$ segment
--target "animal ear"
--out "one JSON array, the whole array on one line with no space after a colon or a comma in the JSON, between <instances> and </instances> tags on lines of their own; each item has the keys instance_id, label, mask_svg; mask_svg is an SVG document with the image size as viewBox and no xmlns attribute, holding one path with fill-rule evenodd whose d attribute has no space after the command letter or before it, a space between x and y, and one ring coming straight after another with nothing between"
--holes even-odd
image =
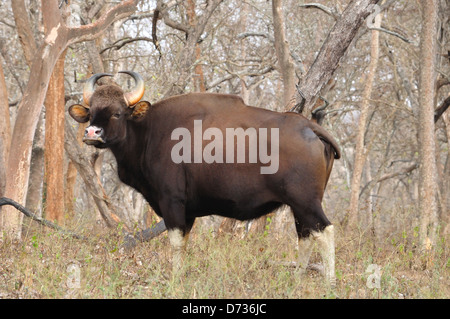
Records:
<instances>
[{"instance_id":1,"label":"animal ear","mask_svg":"<svg viewBox=\"0 0 450 319\"><path fill-rule=\"evenodd\" d=\"M151 105L149 102L145 101L142 101L138 103L133 107L133 113L132 111L131 118L134 120L139 120L143 118L149 109L150 109Z\"/></svg>"},{"instance_id":2,"label":"animal ear","mask_svg":"<svg viewBox=\"0 0 450 319\"><path fill-rule=\"evenodd\" d=\"M80 104L76 104L69 107L69 113L73 119L75 119L77 122L82 123L88 122L89 118L89 109Z\"/></svg>"}]
</instances>

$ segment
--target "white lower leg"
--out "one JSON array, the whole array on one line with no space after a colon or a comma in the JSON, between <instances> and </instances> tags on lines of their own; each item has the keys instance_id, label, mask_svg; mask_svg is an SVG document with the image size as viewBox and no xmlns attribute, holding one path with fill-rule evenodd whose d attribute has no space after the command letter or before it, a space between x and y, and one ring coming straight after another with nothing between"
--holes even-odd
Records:
<instances>
[{"instance_id":1,"label":"white lower leg","mask_svg":"<svg viewBox=\"0 0 450 319\"><path fill-rule=\"evenodd\" d=\"M314 232L313 234L318 243L319 247L319 251L323 260L325 269L325 273L328 281L331 287L335 287L336 283L335 272L335 253L334 230L334 225L329 225L321 232Z\"/></svg>"},{"instance_id":2,"label":"white lower leg","mask_svg":"<svg viewBox=\"0 0 450 319\"><path fill-rule=\"evenodd\" d=\"M303 238L299 238L298 241L298 267L302 273L304 273L308 265L313 246L313 240L312 236L308 236L310 237Z\"/></svg>"},{"instance_id":3,"label":"white lower leg","mask_svg":"<svg viewBox=\"0 0 450 319\"><path fill-rule=\"evenodd\" d=\"M181 268L184 251L186 244L186 240L184 235L183 237L183 232L179 229L175 229L168 230L168 235L170 243L172 247L172 265L173 271L177 271Z\"/></svg>"}]
</instances>

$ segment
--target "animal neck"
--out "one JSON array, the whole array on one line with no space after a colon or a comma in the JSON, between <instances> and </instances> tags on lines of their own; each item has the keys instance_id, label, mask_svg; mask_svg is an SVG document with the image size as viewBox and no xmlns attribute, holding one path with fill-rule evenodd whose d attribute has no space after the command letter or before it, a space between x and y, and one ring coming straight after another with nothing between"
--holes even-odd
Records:
<instances>
[{"instance_id":1,"label":"animal neck","mask_svg":"<svg viewBox=\"0 0 450 319\"><path fill-rule=\"evenodd\" d=\"M110 148L116 159L119 166L135 166L137 159L141 158L143 150L145 149L144 144L143 146L145 132L141 132L142 130L134 123L130 122L127 126L126 138L122 141L118 143L111 146Z\"/></svg>"},{"instance_id":2,"label":"animal neck","mask_svg":"<svg viewBox=\"0 0 450 319\"><path fill-rule=\"evenodd\" d=\"M144 127L127 127L127 135L125 140L112 146L111 150L117 161L118 175L122 182L132 187L141 193L150 204L155 211L159 210L154 194L156 194L155 189L152 185L151 178L148 174L148 166L150 162L148 159L148 154L145 153L148 148L148 144L150 137L148 131L144 130Z\"/></svg>"}]
</instances>

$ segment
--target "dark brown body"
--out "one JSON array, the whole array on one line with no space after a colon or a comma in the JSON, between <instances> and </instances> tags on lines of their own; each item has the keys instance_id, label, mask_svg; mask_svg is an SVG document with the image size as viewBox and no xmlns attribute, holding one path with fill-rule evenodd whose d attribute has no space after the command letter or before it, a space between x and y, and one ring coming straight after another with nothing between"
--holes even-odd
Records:
<instances>
[{"instance_id":1,"label":"dark brown body","mask_svg":"<svg viewBox=\"0 0 450 319\"><path fill-rule=\"evenodd\" d=\"M320 230L329 224L321 208L321 202L336 151L331 146L332 140L322 128L296 113L279 113L262 109L246 106L240 98L232 95L210 94L189 94L170 98L152 105L145 118L138 122L129 122L127 126L127 139L110 147L117 160L120 179L143 194L157 214L163 217L168 228L177 227L187 232L196 217L213 214L245 220L259 217L272 211L283 204L287 204L293 208L298 225L298 231L303 236L308 235L310 230ZM193 131L194 120L202 120L204 130L210 127L216 127L225 132L226 128L250 127L279 128L279 168L277 173L264 175L260 173L261 164L247 163L187 163L174 164L171 158L171 150L178 140L171 140L171 134L176 128L183 127Z\"/></svg>"},{"instance_id":2,"label":"dark brown body","mask_svg":"<svg viewBox=\"0 0 450 319\"><path fill-rule=\"evenodd\" d=\"M125 183L142 193L157 214L163 217L168 230L179 230L183 236L188 234L196 217L215 214L242 220L253 219L269 213L284 204L291 206L295 218L297 231L300 239L324 230L330 223L322 209L321 202L334 160L340 156L338 148L331 136L321 127L296 113L280 113L245 105L241 98L232 95L199 93L176 96L158 102L141 110L138 106L131 110L117 101L111 102L104 95L107 88L99 87L91 99L90 120L91 127L102 129L101 143L89 142L97 147L109 147L117 160L119 177ZM174 163L171 157L171 149L180 141L171 139L172 132L179 127L186 128L193 133L194 120L202 120L203 131L210 127L214 127L225 132L226 128L279 128L279 167L275 174L260 174L261 163ZM110 118L119 108L125 107L119 119ZM77 113L71 110L72 116L80 121ZM203 141L205 146L210 141Z\"/></svg>"}]
</instances>

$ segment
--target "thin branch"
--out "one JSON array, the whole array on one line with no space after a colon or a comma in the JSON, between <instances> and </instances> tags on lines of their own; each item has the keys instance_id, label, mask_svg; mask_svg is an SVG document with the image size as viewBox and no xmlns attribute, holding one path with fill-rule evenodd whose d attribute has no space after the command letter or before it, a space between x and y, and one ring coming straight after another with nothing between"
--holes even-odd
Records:
<instances>
[{"instance_id":1,"label":"thin branch","mask_svg":"<svg viewBox=\"0 0 450 319\"><path fill-rule=\"evenodd\" d=\"M152 20L152 41L155 46L155 47L159 53L159 58L160 60L162 56L161 49L160 45L158 41L156 32L157 28L157 22L159 15L160 11L157 9L155 9L154 14Z\"/></svg>"},{"instance_id":2,"label":"thin branch","mask_svg":"<svg viewBox=\"0 0 450 319\"><path fill-rule=\"evenodd\" d=\"M437 81L437 90L441 89L443 86L450 85L450 79L448 78L442 78Z\"/></svg>"},{"instance_id":3,"label":"thin branch","mask_svg":"<svg viewBox=\"0 0 450 319\"><path fill-rule=\"evenodd\" d=\"M102 54L108 50L114 49L115 50L119 50L124 46L130 43L140 41L145 41L152 42L154 41L150 38L146 37L136 37L138 38L133 38L121 39L115 42L111 45L101 50L99 53Z\"/></svg>"},{"instance_id":4,"label":"thin branch","mask_svg":"<svg viewBox=\"0 0 450 319\"><path fill-rule=\"evenodd\" d=\"M206 91L207 91L215 87L224 82L232 79L238 76L234 74L228 74L224 76L220 78L219 78L212 82L210 82L206 89Z\"/></svg>"},{"instance_id":5,"label":"thin branch","mask_svg":"<svg viewBox=\"0 0 450 319\"><path fill-rule=\"evenodd\" d=\"M414 170L419 167L418 163L414 163L409 166L403 168L398 171L386 174L376 179L369 181L361 190L359 194L360 198L362 195L369 187L372 188L372 185L383 182L383 181L403 175L406 175L410 173Z\"/></svg>"},{"instance_id":6,"label":"thin branch","mask_svg":"<svg viewBox=\"0 0 450 319\"><path fill-rule=\"evenodd\" d=\"M412 165L405 167L402 169L398 171L381 176L377 181L376 179L376 183L379 183L388 179L390 179L396 177L400 175L404 175L408 174L414 170L414 169L418 168L418 164L417 163L413 163Z\"/></svg>"},{"instance_id":7,"label":"thin branch","mask_svg":"<svg viewBox=\"0 0 450 319\"><path fill-rule=\"evenodd\" d=\"M208 5L202 15L198 17L198 20L196 28L196 32L198 33L197 38L198 36L198 40L203 33L203 32L211 16L216 9L223 1L224 0L212 0L208 2Z\"/></svg>"},{"instance_id":8,"label":"thin branch","mask_svg":"<svg viewBox=\"0 0 450 319\"><path fill-rule=\"evenodd\" d=\"M167 13L167 11L172 7L159 1L158 0L155 12L158 11L158 15L161 15L162 17L163 22L170 27L176 29L185 33L188 34L189 30L188 26L185 25L181 23L179 23L171 19Z\"/></svg>"},{"instance_id":9,"label":"thin branch","mask_svg":"<svg viewBox=\"0 0 450 319\"><path fill-rule=\"evenodd\" d=\"M1 23L11 28L15 29L16 27L14 24L7 21L2 18L0 19L0 23Z\"/></svg>"},{"instance_id":10,"label":"thin branch","mask_svg":"<svg viewBox=\"0 0 450 319\"><path fill-rule=\"evenodd\" d=\"M238 78L242 78L246 76L254 77L258 76L262 76L274 70L274 69L273 65L269 65L263 69L256 72L246 71L248 70L241 72L232 72L228 70L227 71L229 74L217 79L214 81L210 82L206 89L207 91L215 87L224 82L232 79L237 77Z\"/></svg>"},{"instance_id":11,"label":"thin branch","mask_svg":"<svg viewBox=\"0 0 450 319\"><path fill-rule=\"evenodd\" d=\"M407 43L418 45L419 44L415 43L397 32L392 31L382 27L381 26L377 27L374 24L375 17L382 11L387 9L390 5L394 3L393 1L388 1L388 2L381 6L377 5L374 7L374 11L367 19L366 23L369 30L373 30L386 33L395 36L399 38Z\"/></svg>"},{"instance_id":12,"label":"thin branch","mask_svg":"<svg viewBox=\"0 0 450 319\"><path fill-rule=\"evenodd\" d=\"M132 20L132 21L145 19L148 18L153 18L154 14L153 12L139 12L141 13L134 14L129 16L127 20Z\"/></svg>"},{"instance_id":13,"label":"thin branch","mask_svg":"<svg viewBox=\"0 0 450 319\"><path fill-rule=\"evenodd\" d=\"M381 28L372 27L368 27L369 30L373 30L383 32L397 37L404 41L404 42L412 44L416 44L417 45L415 42L403 36L396 32L380 27Z\"/></svg>"},{"instance_id":14,"label":"thin branch","mask_svg":"<svg viewBox=\"0 0 450 319\"><path fill-rule=\"evenodd\" d=\"M442 103L434 112L434 122L436 123L438 120L442 115L449 107L450 105L450 96L448 96Z\"/></svg>"},{"instance_id":15,"label":"thin branch","mask_svg":"<svg viewBox=\"0 0 450 319\"><path fill-rule=\"evenodd\" d=\"M273 35L267 33L251 32L245 32L238 34L236 37L239 41L248 37L261 37L265 38L271 42L274 43L274 39ZM294 52L290 51L290 55L293 60L295 64L296 68L300 70L301 75L305 74L305 68L304 68L302 59Z\"/></svg>"},{"instance_id":16,"label":"thin branch","mask_svg":"<svg viewBox=\"0 0 450 319\"><path fill-rule=\"evenodd\" d=\"M78 27L73 27L69 28L69 41L68 45L79 42L88 41L94 40L96 38L113 22L127 17L136 11L139 0L128 0L120 3L110 9L95 22L87 25L83 25Z\"/></svg>"},{"instance_id":17,"label":"thin branch","mask_svg":"<svg viewBox=\"0 0 450 319\"><path fill-rule=\"evenodd\" d=\"M249 37L263 37L268 39L269 41L274 42L274 40L273 36L267 33L253 32L244 32L237 35L236 38L240 40Z\"/></svg>"},{"instance_id":18,"label":"thin branch","mask_svg":"<svg viewBox=\"0 0 450 319\"><path fill-rule=\"evenodd\" d=\"M306 8L306 9L313 8L318 9L334 18L334 20L337 20L339 17L339 15L332 9L322 4L318 3L307 3L305 4L299 4L299 7Z\"/></svg>"}]
</instances>

